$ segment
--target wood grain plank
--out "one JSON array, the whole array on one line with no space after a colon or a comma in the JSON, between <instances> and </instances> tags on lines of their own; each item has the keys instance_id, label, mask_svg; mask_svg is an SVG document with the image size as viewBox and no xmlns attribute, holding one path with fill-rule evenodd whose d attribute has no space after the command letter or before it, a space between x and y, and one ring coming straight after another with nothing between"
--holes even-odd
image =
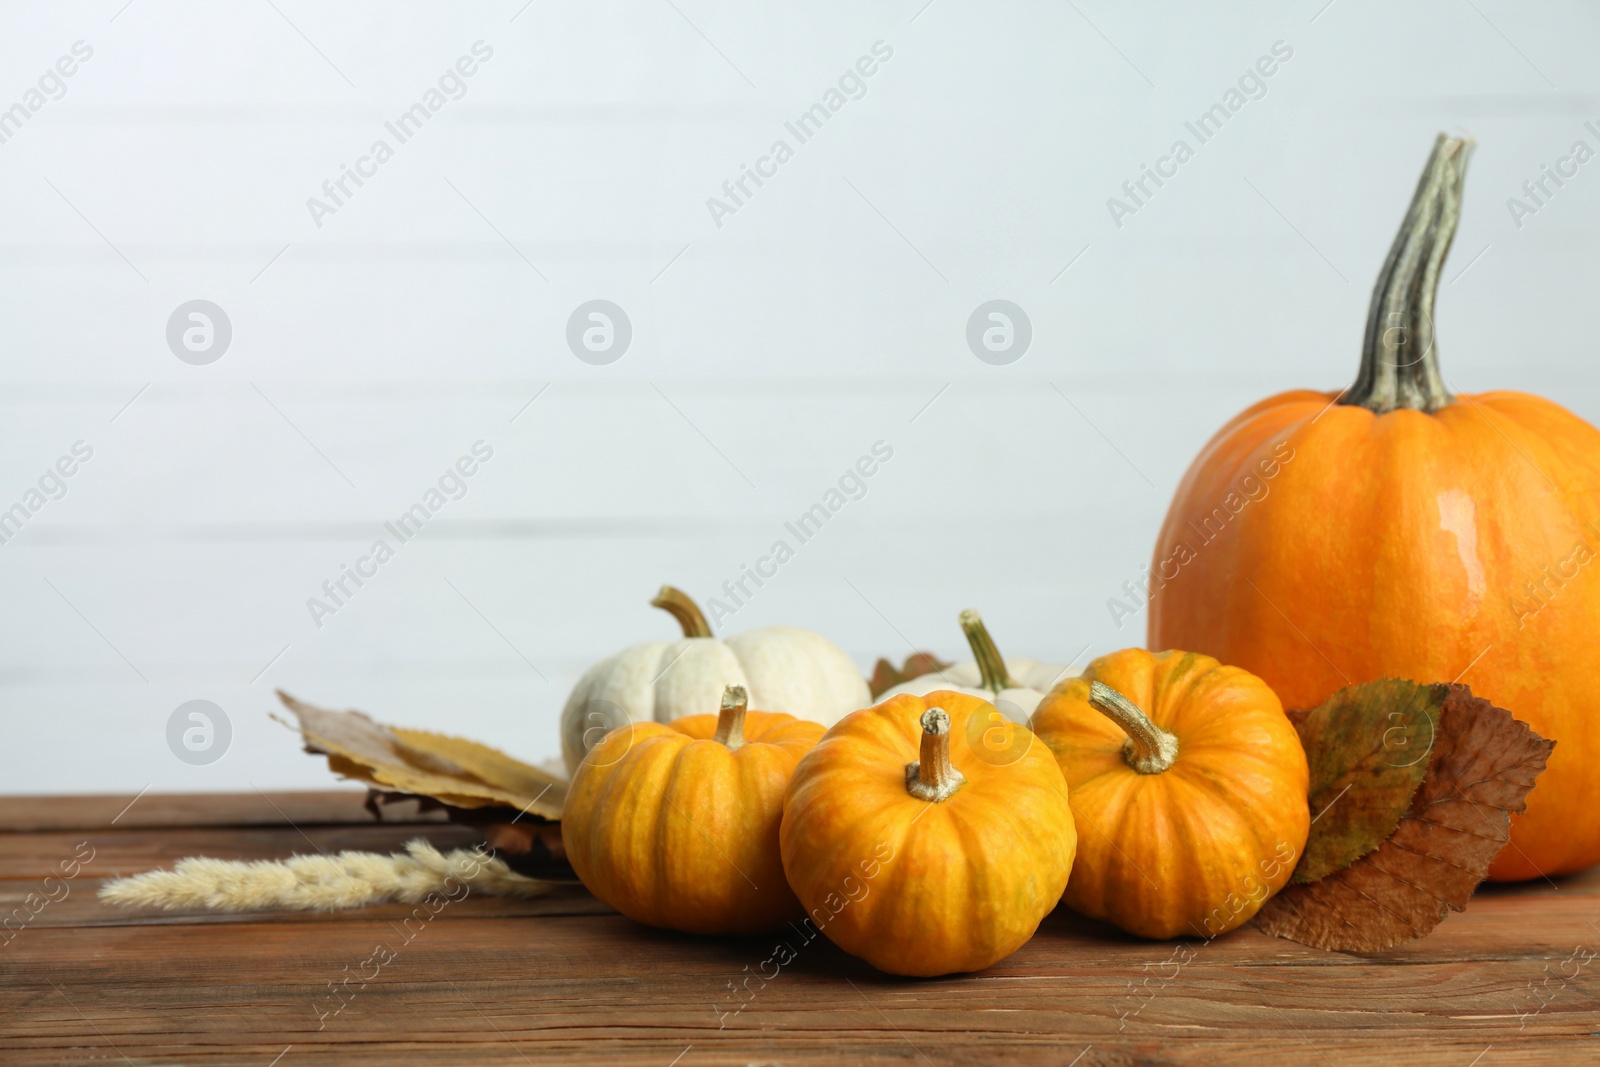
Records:
<instances>
[{"instance_id":1,"label":"wood grain plank","mask_svg":"<svg viewBox=\"0 0 1600 1067\"><path fill-rule=\"evenodd\" d=\"M453 825L371 824L359 825L321 825L231 828L223 827L46 831L23 834L0 834L0 880L38 880L59 872L61 864L75 856L90 856L82 870L99 877L112 877L168 866L183 858L197 855L230 860L276 859L298 854L354 849L381 852L399 851L408 841L422 836L442 849L467 847L483 838L472 828Z\"/></svg>"},{"instance_id":2,"label":"wood grain plank","mask_svg":"<svg viewBox=\"0 0 1600 1067\"><path fill-rule=\"evenodd\" d=\"M420 830L442 845L473 837L465 827L362 825L340 826L170 827L0 834L0 913L36 888L17 876L89 839L98 851L68 893L0 943L0 1046L6 1063L269 1064L287 1049L284 1064L472 1063L887 1064L1026 1063L1139 1064L1428 1063L1466 1065L1491 1048L1482 1065L1593 1061L1600 982L1590 967L1563 981L1559 969L1576 947L1600 944L1600 871L1549 882L1487 888L1429 937L1378 957L1321 952L1247 928L1208 942L1145 942L1059 908L1020 952L982 973L921 982L884 975L799 929L757 938L699 938L639 927L574 887L533 902L468 897L430 909L395 904L337 914L187 915L109 909L93 898L105 865L164 863L188 853L256 857L308 850L307 837L324 848L395 847ZM775 974L772 952L781 940L795 953Z\"/></svg>"},{"instance_id":3,"label":"wood grain plank","mask_svg":"<svg viewBox=\"0 0 1600 1067\"><path fill-rule=\"evenodd\" d=\"M187 794L43 796L0 796L0 828L10 831L104 829L114 825L122 829L174 826L235 826L374 822L364 807L366 791L346 790ZM418 813L415 801L383 805L383 821L395 823L434 823L446 821L443 812Z\"/></svg>"},{"instance_id":4,"label":"wood grain plank","mask_svg":"<svg viewBox=\"0 0 1600 1067\"><path fill-rule=\"evenodd\" d=\"M273 1056L292 1044L298 1057L364 1062L358 1053L429 1059L452 1054L478 1062L667 1062L691 1045L697 1062L973 1062L1066 1061L1091 1044L1085 1063L1190 1063L1375 1062L1402 1047L1430 1052L1407 1061L1468 1063L1482 1048L1570 1056L1590 1048L1597 993L1577 986L1558 995L1520 1031L1504 1008L1509 990L1531 969L1525 961L1387 964L1328 955L1334 966L1306 967L1272 958L1274 940L1248 930L1217 940L1139 1015L1123 1017L1124 985L1156 946L1117 940L1063 911L1021 953L980 975L919 982L880 975L818 938L734 1016L717 1013L734 1002L727 988L768 956L771 939L697 939L646 930L619 917L518 919L482 918L446 909L408 942L391 923L361 918L342 925L238 923L225 936L201 927L30 930L6 959L0 1043L42 1063L71 1043L163 1062L197 1061L219 1053ZM328 985L360 970L379 943L397 954L365 984L353 980L337 1014Z\"/></svg>"}]
</instances>

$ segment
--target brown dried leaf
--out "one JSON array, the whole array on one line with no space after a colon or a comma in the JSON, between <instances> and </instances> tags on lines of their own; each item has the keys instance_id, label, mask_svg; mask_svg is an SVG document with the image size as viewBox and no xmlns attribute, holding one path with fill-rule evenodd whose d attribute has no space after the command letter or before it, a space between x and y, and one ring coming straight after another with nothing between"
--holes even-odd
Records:
<instances>
[{"instance_id":1,"label":"brown dried leaf","mask_svg":"<svg viewBox=\"0 0 1600 1067\"><path fill-rule=\"evenodd\" d=\"M1353 952L1380 952L1429 933L1452 910L1461 911L1509 836L1510 813L1524 811L1526 798L1554 746L1508 712L1472 695L1465 685L1452 685L1441 710L1428 772L1392 836L1372 853L1310 885L1288 887L1266 903L1254 920L1265 932L1323 949Z\"/></svg>"},{"instance_id":2,"label":"brown dried leaf","mask_svg":"<svg viewBox=\"0 0 1600 1067\"><path fill-rule=\"evenodd\" d=\"M477 742L427 732L387 727L356 711L331 711L301 702L279 690L279 699L296 715L307 752L326 754L331 771L380 791L428 797L457 809L503 806L550 819L560 819L568 782Z\"/></svg>"},{"instance_id":3,"label":"brown dried leaf","mask_svg":"<svg viewBox=\"0 0 1600 1067\"><path fill-rule=\"evenodd\" d=\"M905 661L904 666L898 669L886 658L879 658L869 680L870 693L875 700L890 688L921 676L943 670L949 666L932 653L924 652L914 652Z\"/></svg>"}]
</instances>

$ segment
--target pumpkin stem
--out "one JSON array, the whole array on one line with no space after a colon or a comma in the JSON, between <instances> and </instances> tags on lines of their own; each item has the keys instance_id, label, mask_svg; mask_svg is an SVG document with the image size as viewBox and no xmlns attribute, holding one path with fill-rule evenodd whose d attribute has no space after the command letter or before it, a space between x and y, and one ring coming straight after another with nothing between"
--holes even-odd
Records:
<instances>
[{"instance_id":1,"label":"pumpkin stem","mask_svg":"<svg viewBox=\"0 0 1600 1067\"><path fill-rule=\"evenodd\" d=\"M922 731L919 761L908 764L905 769L907 791L914 797L936 803L945 801L957 791L965 781L964 775L952 765L950 758L950 721L947 713L943 708L934 707L926 710L920 720Z\"/></svg>"},{"instance_id":2,"label":"pumpkin stem","mask_svg":"<svg viewBox=\"0 0 1600 1067\"><path fill-rule=\"evenodd\" d=\"M1433 311L1441 267L1450 249L1459 222L1466 165L1476 143L1468 139L1452 138L1440 133L1424 169L1410 205L1374 287L1367 320L1359 376L1339 402L1344 405L1361 406L1380 415L1401 408L1431 413L1453 402L1438 367Z\"/></svg>"},{"instance_id":3,"label":"pumpkin stem","mask_svg":"<svg viewBox=\"0 0 1600 1067\"><path fill-rule=\"evenodd\" d=\"M730 684L725 687L717 725L713 740L724 745L730 749L736 749L744 745L743 726L748 704L748 696L745 687L734 684Z\"/></svg>"},{"instance_id":4,"label":"pumpkin stem","mask_svg":"<svg viewBox=\"0 0 1600 1067\"><path fill-rule=\"evenodd\" d=\"M681 626L685 638L708 638L713 636L713 630L698 606L689 595L670 585L663 585L654 599L650 602L651 606L660 608L672 614Z\"/></svg>"},{"instance_id":5,"label":"pumpkin stem","mask_svg":"<svg viewBox=\"0 0 1600 1067\"><path fill-rule=\"evenodd\" d=\"M1010 676L1004 660L996 645L976 610L967 608L960 613L959 622L974 656L981 678L981 687L996 695L1006 689L1020 687Z\"/></svg>"},{"instance_id":6,"label":"pumpkin stem","mask_svg":"<svg viewBox=\"0 0 1600 1067\"><path fill-rule=\"evenodd\" d=\"M1110 719L1129 736L1123 750L1123 757L1133 769L1142 774L1161 773L1171 767L1178 755L1178 738L1154 724L1141 709L1121 693L1098 681L1092 681L1088 701L1090 705Z\"/></svg>"}]
</instances>

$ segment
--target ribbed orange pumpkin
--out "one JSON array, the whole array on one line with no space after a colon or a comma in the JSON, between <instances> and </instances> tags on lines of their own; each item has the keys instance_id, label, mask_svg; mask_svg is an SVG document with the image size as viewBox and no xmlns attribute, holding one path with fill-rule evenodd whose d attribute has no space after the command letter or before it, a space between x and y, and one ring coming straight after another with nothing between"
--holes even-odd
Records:
<instances>
[{"instance_id":1,"label":"ribbed orange pumpkin","mask_svg":"<svg viewBox=\"0 0 1600 1067\"><path fill-rule=\"evenodd\" d=\"M1600 576L1590 564L1600 553L1600 431L1554 403L1515 391L1451 396L1440 375L1433 338L1432 294L1456 224L1468 145L1441 137L1374 293L1359 379L1344 393L1288 392L1257 403L1222 428L1195 460L1178 490L1157 543L1148 636L1150 646L1196 648L1257 673L1293 708L1314 708L1340 687L1391 676L1426 682L1460 681L1558 743L1489 877L1510 880L1572 872L1600 861L1600 700L1594 693L1600 673Z\"/></svg>"},{"instance_id":2,"label":"ribbed orange pumpkin","mask_svg":"<svg viewBox=\"0 0 1600 1067\"><path fill-rule=\"evenodd\" d=\"M1066 779L1079 834L1079 854L1063 899L1075 910L1143 937L1215 936L1243 924L1286 883L1304 847L1309 828L1307 761L1299 740L1275 695L1258 677L1199 654L1129 649L1095 659L1080 677L1062 683L1048 694L1033 717L1033 729L1053 752Z\"/></svg>"},{"instance_id":3,"label":"ribbed orange pumpkin","mask_svg":"<svg viewBox=\"0 0 1600 1067\"><path fill-rule=\"evenodd\" d=\"M583 884L598 898L638 922L692 933L733 934L764 931L801 917L801 909L784 876L777 843L783 796L796 765L823 734L822 725L780 713L747 711L744 687L729 685L720 715L691 715L667 724L638 722L613 731L585 756L575 775L562 812L562 835L567 856Z\"/></svg>"},{"instance_id":4,"label":"ribbed orange pumpkin","mask_svg":"<svg viewBox=\"0 0 1600 1067\"><path fill-rule=\"evenodd\" d=\"M784 807L781 842L785 870L812 923L839 946L891 974L929 976L983 969L1024 945L1059 900L1072 866L1077 840L1062 776L1048 750L1024 726L1011 722L986 700L950 691L936 691L923 696L901 695L838 721L797 768Z\"/></svg>"}]
</instances>

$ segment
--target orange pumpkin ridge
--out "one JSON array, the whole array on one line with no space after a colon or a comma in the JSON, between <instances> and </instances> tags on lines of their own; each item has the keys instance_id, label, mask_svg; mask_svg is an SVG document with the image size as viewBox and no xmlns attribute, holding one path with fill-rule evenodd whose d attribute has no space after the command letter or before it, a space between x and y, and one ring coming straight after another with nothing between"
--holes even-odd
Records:
<instances>
[{"instance_id":1,"label":"orange pumpkin ridge","mask_svg":"<svg viewBox=\"0 0 1600 1067\"><path fill-rule=\"evenodd\" d=\"M1045 699L1033 717L1033 729L1052 751L1067 781L1073 814L1079 825L1079 853L1063 898L1069 907L1143 937L1216 936L1243 924L1288 881L1310 831L1308 764L1298 738L1275 695L1260 678L1200 654L1128 649L1095 659L1080 677L1061 682Z\"/></svg>"},{"instance_id":2,"label":"orange pumpkin ridge","mask_svg":"<svg viewBox=\"0 0 1600 1067\"><path fill-rule=\"evenodd\" d=\"M778 842L783 797L795 766L823 733L822 725L778 713L747 711L744 687L728 685L721 714L687 716L667 725L651 722L630 724L612 732L584 757L569 791L562 817L563 843L576 874L596 897L638 922L694 933L740 934L764 931L801 917L801 908L784 877Z\"/></svg>"},{"instance_id":3,"label":"orange pumpkin ridge","mask_svg":"<svg viewBox=\"0 0 1600 1067\"><path fill-rule=\"evenodd\" d=\"M904 694L846 717L832 727L796 770L785 800L780 838L784 869L812 924L842 948L889 973L922 977L983 969L1024 945L1061 896L1075 855L1076 835L1064 780L1048 750L982 698L946 690L920 696Z\"/></svg>"},{"instance_id":4,"label":"orange pumpkin ridge","mask_svg":"<svg viewBox=\"0 0 1600 1067\"><path fill-rule=\"evenodd\" d=\"M1293 391L1261 401L1224 426L1201 451L1177 490L1156 546L1157 563L1172 559L1154 578L1147 643L1201 650L1265 678L1289 708L1313 708L1342 686L1392 676L1424 682L1460 681L1558 743L1522 814L1512 816L1511 841L1490 867L1490 879L1513 880L1574 872L1600 861L1600 722L1590 685L1600 670L1600 646L1591 633L1600 609L1600 515L1600 431L1553 402L1517 392L1450 395L1439 372L1432 318L1433 289L1455 228L1468 145L1441 138L1375 290L1359 378L1342 394ZM1228 505L1248 491L1253 501L1236 511Z\"/></svg>"}]
</instances>

